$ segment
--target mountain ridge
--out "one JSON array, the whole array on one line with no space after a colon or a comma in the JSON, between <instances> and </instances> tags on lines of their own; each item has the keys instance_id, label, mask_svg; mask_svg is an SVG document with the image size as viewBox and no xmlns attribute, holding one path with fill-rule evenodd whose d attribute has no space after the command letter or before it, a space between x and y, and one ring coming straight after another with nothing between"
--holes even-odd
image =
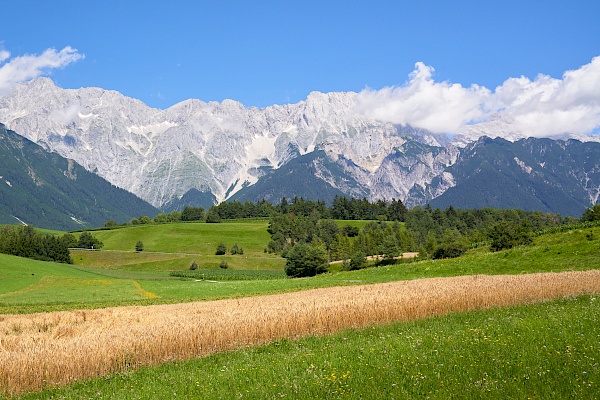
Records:
<instances>
[{"instance_id":1,"label":"mountain ridge","mask_svg":"<svg viewBox=\"0 0 600 400\"><path fill-rule=\"evenodd\" d=\"M276 171L295 159L321 150L325 153L312 161L323 163L323 168L314 170L318 180L348 195L362 195L370 199L399 199L409 206L422 205L442 195L458 183L452 165L458 162L463 150L484 136L522 140L528 136L514 129L506 117L496 116L489 121L465 127L453 136L437 134L421 129L379 121L357 112L355 92L311 93L305 100L295 104L277 105L263 108L247 107L233 100L207 103L197 99L185 100L164 110L148 107L141 101L127 97L118 92L98 88L60 89L48 78L39 78L17 86L11 94L0 99L0 119L11 129L49 150L76 161L115 185L133 193L157 207L168 208L198 199L205 202L239 198L262 179L272 179ZM588 141L600 141L600 137L565 134L563 138L576 137ZM591 188L588 192L590 201L598 199Z\"/></svg>"},{"instance_id":2,"label":"mountain ridge","mask_svg":"<svg viewBox=\"0 0 600 400\"><path fill-rule=\"evenodd\" d=\"M55 153L49 153L38 145L10 130L0 124L0 223L13 224L30 224L44 228L63 230L74 230L101 226L109 219L127 223L131 218L143 215L155 215L158 211L147 203L122 189L115 186L85 169L70 159L66 159Z\"/></svg>"}]
</instances>

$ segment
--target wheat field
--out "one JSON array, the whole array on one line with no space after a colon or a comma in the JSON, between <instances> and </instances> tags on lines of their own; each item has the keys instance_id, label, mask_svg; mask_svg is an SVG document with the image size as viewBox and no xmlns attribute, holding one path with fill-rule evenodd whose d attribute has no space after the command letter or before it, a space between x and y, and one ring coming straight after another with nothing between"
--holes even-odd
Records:
<instances>
[{"instance_id":1,"label":"wheat field","mask_svg":"<svg viewBox=\"0 0 600 400\"><path fill-rule=\"evenodd\" d=\"M171 360L191 358L253 345L263 344L276 339L329 334L346 329L422 318L456 312L549 300L567 296L600 292L600 271L489 276L481 275L447 278L436 278L358 286L317 289L285 294L215 301L139 307L120 307L94 310L57 312L26 315L0 315L0 394L11 396L87 378L96 377Z\"/></svg>"}]
</instances>

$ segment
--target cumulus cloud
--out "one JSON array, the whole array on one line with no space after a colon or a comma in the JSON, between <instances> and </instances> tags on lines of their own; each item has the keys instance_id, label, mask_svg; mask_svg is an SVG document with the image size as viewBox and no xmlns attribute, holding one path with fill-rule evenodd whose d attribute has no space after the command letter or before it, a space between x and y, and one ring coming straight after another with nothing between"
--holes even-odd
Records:
<instances>
[{"instance_id":1,"label":"cumulus cloud","mask_svg":"<svg viewBox=\"0 0 600 400\"><path fill-rule=\"evenodd\" d=\"M501 113L505 113L515 118L513 123L517 129L531 136L551 136L566 133L588 134L600 125L600 57L596 57L589 63L576 70L564 72L562 79L555 79L545 75L539 75L532 81L525 77L508 79L495 91L494 106Z\"/></svg>"},{"instance_id":2,"label":"cumulus cloud","mask_svg":"<svg viewBox=\"0 0 600 400\"><path fill-rule=\"evenodd\" d=\"M468 88L446 82L437 83L432 78L434 69L418 61L405 86L398 87L389 87L378 90L365 89L357 95L357 105L360 112L376 119L399 124L406 124L440 133L455 131L466 123L480 120L486 114L483 108L486 99L490 94L488 89L475 85Z\"/></svg>"},{"instance_id":3,"label":"cumulus cloud","mask_svg":"<svg viewBox=\"0 0 600 400\"><path fill-rule=\"evenodd\" d=\"M435 82L432 77L433 68L421 63L417 63L406 84L399 87L389 87L379 90L365 89L357 95L357 108L363 114L387 122L406 124L440 133L456 133L461 127L488 120L493 115L506 115L515 129L529 136L552 136L568 133L587 134L600 127L600 57L596 57L589 63L576 70L565 72L560 80L540 74L533 81L526 77L510 78L492 91L482 86L474 85L467 87L446 82Z\"/></svg>"},{"instance_id":4,"label":"cumulus cloud","mask_svg":"<svg viewBox=\"0 0 600 400\"><path fill-rule=\"evenodd\" d=\"M84 58L77 50L68 46L59 51L55 49L48 49L39 55L26 55L15 57L10 60L10 53L5 50L0 50L0 63L4 63L0 67L0 95L5 95L17 84L43 75L47 75L54 69L59 68L63 68L71 63Z\"/></svg>"}]
</instances>

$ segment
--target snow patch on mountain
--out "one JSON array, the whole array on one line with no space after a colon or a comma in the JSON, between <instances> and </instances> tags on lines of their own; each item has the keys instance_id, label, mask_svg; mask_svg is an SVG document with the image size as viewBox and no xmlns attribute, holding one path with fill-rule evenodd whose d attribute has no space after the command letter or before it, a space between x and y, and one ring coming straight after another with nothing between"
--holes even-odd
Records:
<instances>
[{"instance_id":1,"label":"snow patch on mountain","mask_svg":"<svg viewBox=\"0 0 600 400\"><path fill-rule=\"evenodd\" d=\"M524 172L528 174L531 174L533 169L531 168L533 167L528 166L522 161L517 157L514 157L514 160L517 164L522 170Z\"/></svg>"}]
</instances>

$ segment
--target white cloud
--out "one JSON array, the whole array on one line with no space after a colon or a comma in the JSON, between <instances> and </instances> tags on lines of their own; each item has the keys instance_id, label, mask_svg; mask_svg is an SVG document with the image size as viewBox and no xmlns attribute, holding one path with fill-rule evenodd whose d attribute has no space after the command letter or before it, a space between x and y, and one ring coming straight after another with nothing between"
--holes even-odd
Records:
<instances>
[{"instance_id":1,"label":"white cloud","mask_svg":"<svg viewBox=\"0 0 600 400\"><path fill-rule=\"evenodd\" d=\"M50 113L49 117L56 122L63 125L68 125L77 117L81 110L80 104L73 104L63 109L58 109L54 110Z\"/></svg>"},{"instance_id":2,"label":"white cloud","mask_svg":"<svg viewBox=\"0 0 600 400\"><path fill-rule=\"evenodd\" d=\"M85 57L76 50L69 46L59 51L55 49L48 49L40 55L25 55L13 58L5 63L4 62L10 58L10 53L4 50L0 50L0 62L5 64L0 66L0 95L5 95L17 84L40 76L49 74L52 69L62 68L73 62Z\"/></svg>"},{"instance_id":3,"label":"white cloud","mask_svg":"<svg viewBox=\"0 0 600 400\"><path fill-rule=\"evenodd\" d=\"M463 126L487 120L494 114L509 116L514 128L529 136L552 136L567 133L587 134L600 127L600 57L596 57L589 63L576 70L564 72L562 79L555 79L546 75L538 75L533 81L525 77L507 79L504 83L493 91L481 86L473 85L468 88L446 82L435 82L432 78L433 69L421 63L417 63L406 84L399 87L389 87L378 90L366 89L357 95L358 110L365 115L381 120L401 124L406 124L440 133L455 133Z\"/></svg>"},{"instance_id":4,"label":"white cloud","mask_svg":"<svg viewBox=\"0 0 600 400\"><path fill-rule=\"evenodd\" d=\"M513 125L519 130L531 136L550 136L568 133L586 134L592 132L595 128L600 127L600 57L596 57L589 63L576 70L564 72L562 79L555 79L545 75L539 75L532 81L524 77L507 79L495 92L496 107L502 112L514 117Z\"/></svg>"},{"instance_id":5,"label":"white cloud","mask_svg":"<svg viewBox=\"0 0 600 400\"><path fill-rule=\"evenodd\" d=\"M415 65L416 69L410 75L410 80L402 87L389 87L378 90L367 89L359 93L357 97L357 104L360 112L377 119L400 124L407 124L437 132L453 132L466 123L479 120L486 115L482 107L490 93L488 89L475 85L465 88L458 84L451 84L447 82L436 83L431 77L434 69L418 61Z\"/></svg>"},{"instance_id":6,"label":"white cloud","mask_svg":"<svg viewBox=\"0 0 600 400\"><path fill-rule=\"evenodd\" d=\"M10 57L10 52L9 52L5 50L0 50L0 63L3 62Z\"/></svg>"}]
</instances>

